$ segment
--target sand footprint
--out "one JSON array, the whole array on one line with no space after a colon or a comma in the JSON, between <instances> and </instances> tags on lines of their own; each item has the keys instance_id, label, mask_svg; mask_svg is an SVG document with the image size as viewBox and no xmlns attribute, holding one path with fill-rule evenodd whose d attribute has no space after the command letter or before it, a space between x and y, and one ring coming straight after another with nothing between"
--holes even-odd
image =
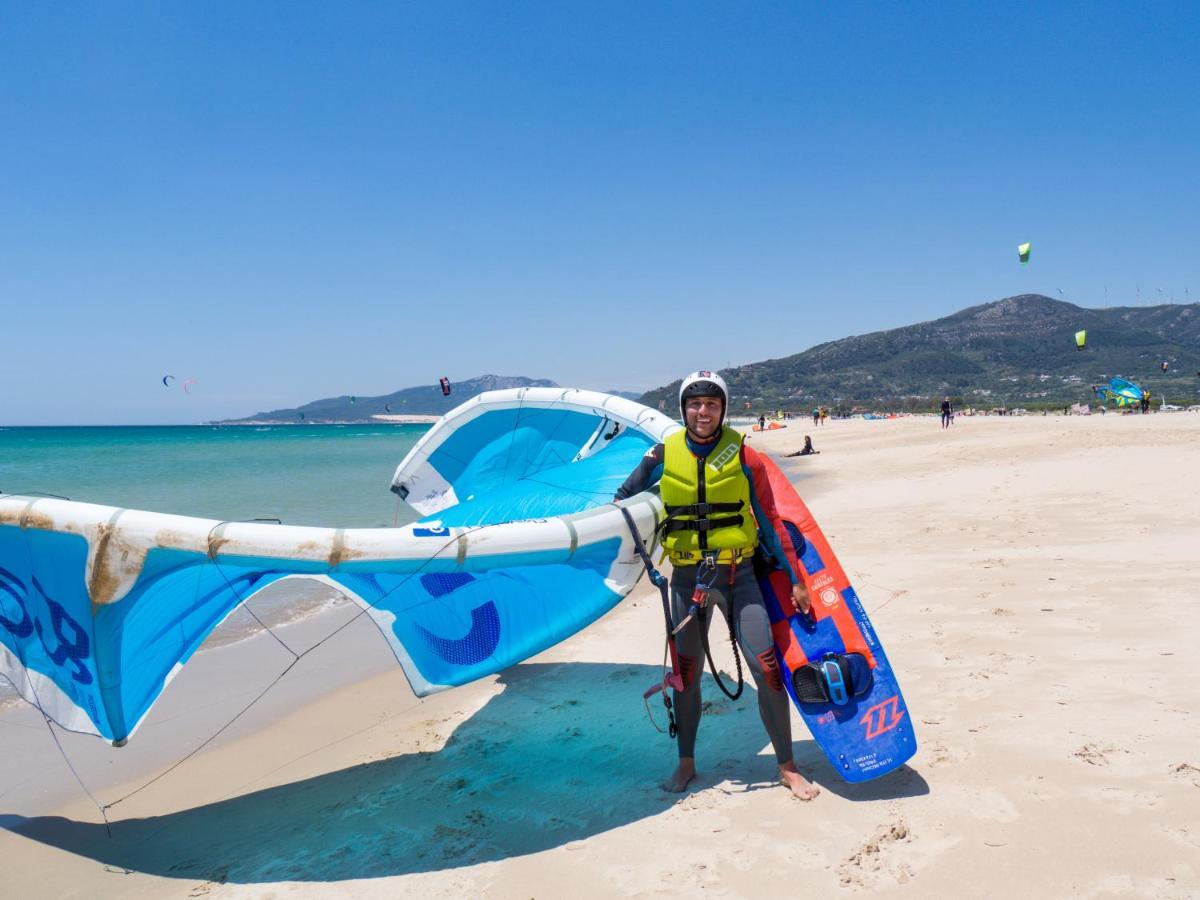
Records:
<instances>
[{"instance_id":1,"label":"sand footprint","mask_svg":"<svg viewBox=\"0 0 1200 900\"><path fill-rule=\"evenodd\" d=\"M1115 745L1098 742L1088 742L1073 752L1072 755L1093 766L1107 766L1115 754L1129 754L1128 750Z\"/></svg>"},{"instance_id":2,"label":"sand footprint","mask_svg":"<svg viewBox=\"0 0 1200 900\"><path fill-rule=\"evenodd\" d=\"M882 876L890 876L897 884L906 884L913 876L913 870L903 859L899 859L893 847L897 844L910 842L913 837L903 817L881 825L871 839L840 864L837 871L841 886L855 888L871 888Z\"/></svg>"},{"instance_id":3,"label":"sand footprint","mask_svg":"<svg viewBox=\"0 0 1200 900\"><path fill-rule=\"evenodd\" d=\"M1189 782L1196 787L1200 787L1200 767L1195 766L1185 762L1172 765L1170 771L1173 776Z\"/></svg>"}]
</instances>

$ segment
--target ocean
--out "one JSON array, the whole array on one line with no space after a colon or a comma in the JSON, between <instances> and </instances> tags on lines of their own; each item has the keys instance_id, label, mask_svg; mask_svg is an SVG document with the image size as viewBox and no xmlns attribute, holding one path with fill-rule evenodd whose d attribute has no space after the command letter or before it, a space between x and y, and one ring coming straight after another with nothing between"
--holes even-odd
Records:
<instances>
[{"instance_id":1,"label":"ocean","mask_svg":"<svg viewBox=\"0 0 1200 900\"><path fill-rule=\"evenodd\" d=\"M337 527L376 527L414 520L415 515L388 490L396 465L430 426L426 425L288 425L280 426L224 426L0 427L0 491L7 493L41 492L93 503L226 520L273 518L286 524Z\"/></svg>"}]
</instances>

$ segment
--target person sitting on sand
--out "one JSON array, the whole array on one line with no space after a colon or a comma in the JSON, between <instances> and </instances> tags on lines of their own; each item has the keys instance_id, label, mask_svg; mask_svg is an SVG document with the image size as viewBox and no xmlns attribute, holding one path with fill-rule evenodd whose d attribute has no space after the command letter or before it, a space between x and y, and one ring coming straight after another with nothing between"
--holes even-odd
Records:
<instances>
[{"instance_id":1,"label":"person sitting on sand","mask_svg":"<svg viewBox=\"0 0 1200 900\"><path fill-rule=\"evenodd\" d=\"M788 454L784 454L788 457L792 457L819 454L821 452L814 449L810 435L806 435L804 445L802 449L798 451Z\"/></svg>"},{"instance_id":2,"label":"person sitting on sand","mask_svg":"<svg viewBox=\"0 0 1200 900\"><path fill-rule=\"evenodd\" d=\"M659 482L669 521L662 543L674 566L669 585L674 627L686 620L700 575L713 579L707 602L718 604L731 623L757 688L759 712L776 755L780 780L798 799L811 800L820 791L798 771L793 760L789 700L773 645L768 614L755 575L752 559L760 544L790 576L793 604L802 613L810 609L808 592L791 562L796 552L776 510L773 495L760 457L735 430L725 424L729 393L721 376L702 370L683 379L678 400L686 427L649 451L614 496L625 500ZM710 621L707 606L675 636L685 690L672 692L677 726L678 766L662 788L670 792L682 792L695 776L695 745L701 712L701 678L704 667L703 645ZM745 511L737 514L696 510L702 499L705 504L729 504Z\"/></svg>"}]
</instances>

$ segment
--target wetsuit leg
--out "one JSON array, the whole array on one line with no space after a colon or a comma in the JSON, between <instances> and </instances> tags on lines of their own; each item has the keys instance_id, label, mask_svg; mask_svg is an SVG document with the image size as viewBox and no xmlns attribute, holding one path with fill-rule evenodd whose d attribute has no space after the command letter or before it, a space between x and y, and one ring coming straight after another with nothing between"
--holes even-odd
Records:
<instances>
[{"instance_id":1,"label":"wetsuit leg","mask_svg":"<svg viewBox=\"0 0 1200 900\"><path fill-rule=\"evenodd\" d=\"M754 679L758 695L759 712L779 764L791 761L793 757L789 698L783 686L781 670L775 652L770 630L770 620L750 562L739 565L732 591L733 614L736 634L743 657Z\"/></svg>"},{"instance_id":2,"label":"wetsuit leg","mask_svg":"<svg viewBox=\"0 0 1200 900\"><path fill-rule=\"evenodd\" d=\"M673 701L676 719L678 755L682 758L694 758L696 737L701 713L701 679L705 664L699 623L693 619L676 637L676 645L685 687L685 691L673 691ZM670 587L673 624L677 625L687 616L695 586L698 566L676 566L672 573ZM706 631L713 615L711 608L708 615L701 618Z\"/></svg>"},{"instance_id":3,"label":"wetsuit leg","mask_svg":"<svg viewBox=\"0 0 1200 900\"><path fill-rule=\"evenodd\" d=\"M756 685L760 715L779 764L793 759L789 699L784 689L771 635L768 616L751 562L739 565L732 590L724 573L729 570L725 566L710 597L710 604L702 622L706 633L713 618L725 619L727 605L732 602L734 627L745 665L750 671ZM701 714L701 682L705 661L699 626L693 621L677 635L677 650L686 687L684 691L673 693L677 727L677 744L680 757L694 758L696 738ZM695 585L696 567L677 567L671 578L672 620L677 624L687 615ZM723 620L718 626L722 633L718 640L725 640Z\"/></svg>"}]
</instances>

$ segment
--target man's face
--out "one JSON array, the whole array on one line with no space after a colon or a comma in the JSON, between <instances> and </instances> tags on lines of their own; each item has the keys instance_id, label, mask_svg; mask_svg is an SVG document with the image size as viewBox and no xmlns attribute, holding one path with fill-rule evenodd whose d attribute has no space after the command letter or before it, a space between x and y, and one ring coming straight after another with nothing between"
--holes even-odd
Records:
<instances>
[{"instance_id":1,"label":"man's face","mask_svg":"<svg viewBox=\"0 0 1200 900\"><path fill-rule=\"evenodd\" d=\"M686 429L701 440L713 436L719 427L722 413L722 401L717 397L693 397L686 399L684 407Z\"/></svg>"}]
</instances>

